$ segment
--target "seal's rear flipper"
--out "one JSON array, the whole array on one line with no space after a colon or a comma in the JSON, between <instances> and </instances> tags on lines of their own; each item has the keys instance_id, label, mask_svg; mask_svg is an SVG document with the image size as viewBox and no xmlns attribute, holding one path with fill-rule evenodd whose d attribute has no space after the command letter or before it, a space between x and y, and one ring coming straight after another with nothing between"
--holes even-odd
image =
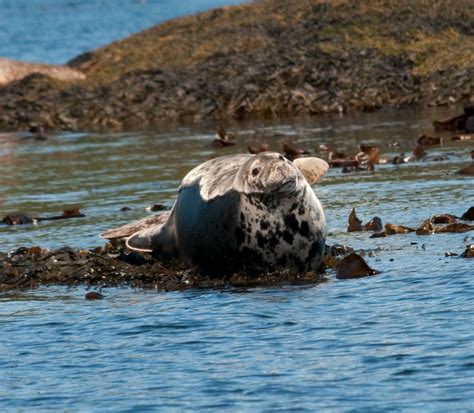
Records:
<instances>
[{"instance_id":1,"label":"seal's rear flipper","mask_svg":"<svg viewBox=\"0 0 474 413\"><path fill-rule=\"evenodd\" d=\"M113 239L126 238L131 236L142 230L152 228L161 227L168 221L171 211L166 211L159 214L146 217L142 219L123 226L106 231L100 234L100 237L106 239Z\"/></svg>"},{"instance_id":2,"label":"seal's rear flipper","mask_svg":"<svg viewBox=\"0 0 474 413\"><path fill-rule=\"evenodd\" d=\"M310 185L314 184L317 181L328 171L329 167L328 163L321 159L316 157L306 157L304 158L298 158L293 161L294 165L298 167Z\"/></svg>"},{"instance_id":3,"label":"seal's rear flipper","mask_svg":"<svg viewBox=\"0 0 474 413\"><path fill-rule=\"evenodd\" d=\"M161 243L160 239L163 234L163 224L143 229L135 233L128 238L126 242L127 247L132 250L144 252L152 252L158 248Z\"/></svg>"}]
</instances>

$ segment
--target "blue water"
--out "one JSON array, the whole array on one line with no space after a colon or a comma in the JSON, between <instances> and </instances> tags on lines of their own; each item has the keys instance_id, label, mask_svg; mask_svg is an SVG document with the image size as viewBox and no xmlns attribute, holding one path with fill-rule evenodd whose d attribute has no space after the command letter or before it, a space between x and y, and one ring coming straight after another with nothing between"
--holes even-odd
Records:
<instances>
[{"instance_id":1,"label":"blue water","mask_svg":"<svg viewBox=\"0 0 474 413\"><path fill-rule=\"evenodd\" d=\"M366 251L369 264L383 273L360 280L337 281L332 273L319 285L173 292L140 291L124 288L103 290L104 301L85 301L85 288L42 287L37 290L0 294L0 412L61 411L73 412L196 411L240 412L315 411L344 412L474 412L474 260L444 257L445 251L460 252L474 240L474 233L421 236L410 234L371 240L368 233L346 233L347 217L354 206L365 223L376 214L385 222L415 226L433 214L447 212L459 215L474 204L474 180L453 173L469 162L470 143L453 143L448 140L446 145L428 150L431 156L448 156L447 161L380 166L375 173L345 174L333 169L314 187L326 210L330 243L347 244ZM18 227L0 226L0 252L24 245L89 247L101 244L98 232L144 216L144 207L156 201L172 205L180 179L192 166L219 154L246 151L246 145L263 136L277 150L284 132L317 153L318 145L329 142L349 153L361 142L381 144L383 153L393 157L398 151L389 145L397 140L408 154L419 132L430 132L432 119L456 113L442 110L400 111L233 125L239 145L219 152L209 146L215 125L157 131L150 134L61 134L43 142L31 141L20 135L0 134L0 216L14 209L40 215L58 214L65 204L79 204L86 218ZM118 1L0 0L0 56L57 63L172 16L232 2L228 1ZM119 212L122 206L132 206L130 213Z\"/></svg>"},{"instance_id":2,"label":"blue water","mask_svg":"<svg viewBox=\"0 0 474 413\"><path fill-rule=\"evenodd\" d=\"M190 14L212 8L243 3L243 0L188 0L184 1L172 0L0 0L0 57L49 63L64 63L80 54L119 39L163 21L179 16Z\"/></svg>"},{"instance_id":3,"label":"blue water","mask_svg":"<svg viewBox=\"0 0 474 413\"><path fill-rule=\"evenodd\" d=\"M365 250L368 263L382 274L359 280L338 281L328 272L327 281L317 285L175 292L138 291L125 288L102 290L106 297L101 301L86 301L84 288L43 287L32 291L0 295L0 411L86 411L109 412L153 411L215 411L448 412L470 412L474 406L474 260L444 257L445 251L460 252L474 240L474 232L425 236L409 234L371 240L370 233L346 233L347 217L354 206L365 223L376 214L385 222L416 226L433 214L447 212L461 215L474 201L472 178L453 174L469 161L470 143L449 143L429 150L430 156L447 155L447 161L378 166L375 173L344 174L333 168L314 188L326 210L330 244L337 242ZM6 135L0 141L0 214L16 209L47 215L61 210L62 203L79 203L86 217L82 219L17 227L0 226L0 250L5 251L23 244L55 248L66 244L82 249L100 244L99 231L145 216L144 207L154 202L173 203L180 178L195 164L223 153L243 152L257 130L276 149L282 132L298 138L302 145L314 149L328 141L348 152L361 142L377 142L390 157L397 152L388 145L398 140L406 151L420 131L429 129L430 119L440 115L440 111L392 111L354 116L313 118L303 121L235 125L239 144L221 151L210 148L214 128L196 130L187 128L150 134L64 134L40 143ZM132 206L132 211L120 213L121 206Z\"/></svg>"}]
</instances>

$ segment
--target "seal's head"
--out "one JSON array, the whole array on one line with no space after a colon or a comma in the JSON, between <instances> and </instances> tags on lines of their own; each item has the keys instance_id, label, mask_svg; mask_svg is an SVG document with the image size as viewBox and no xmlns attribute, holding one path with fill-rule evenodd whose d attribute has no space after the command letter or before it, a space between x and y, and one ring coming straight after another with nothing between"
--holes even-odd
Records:
<instances>
[{"instance_id":1,"label":"seal's head","mask_svg":"<svg viewBox=\"0 0 474 413\"><path fill-rule=\"evenodd\" d=\"M264 152L248 159L240 168L235 177L234 186L242 192L246 194L261 194L268 193L285 195L297 193L305 187L307 183L312 184L327 172L328 166L326 162L318 158L301 158L292 162L280 154L272 152Z\"/></svg>"},{"instance_id":2,"label":"seal's head","mask_svg":"<svg viewBox=\"0 0 474 413\"><path fill-rule=\"evenodd\" d=\"M265 152L257 155L251 158L242 165L235 178L235 186L240 189L244 193L248 194L279 193L293 193L301 190L305 183L303 175L293 163L280 154L271 152Z\"/></svg>"}]
</instances>

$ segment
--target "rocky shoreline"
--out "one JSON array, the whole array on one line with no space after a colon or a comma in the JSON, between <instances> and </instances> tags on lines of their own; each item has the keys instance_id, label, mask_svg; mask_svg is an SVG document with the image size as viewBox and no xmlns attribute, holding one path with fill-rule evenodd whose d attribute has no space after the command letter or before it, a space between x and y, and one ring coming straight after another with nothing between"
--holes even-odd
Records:
<instances>
[{"instance_id":1,"label":"rocky shoreline","mask_svg":"<svg viewBox=\"0 0 474 413\"><path fill-rule=\"evenodd\" d=\"M372 111L386 106L425 105L440 106L471 102L474 90L474 13L465 1L431 3L422 1L346 1L327 3L305 0L286 2L268 0L236 7L228 7L170 21L76 58L68 64L88 76L81 82L62 82L36 73L0 88L0 131L19 131L41 126L44 130L95 131L137 130L150 129L171 122L192 122L303 115L353 111Z\"/></svg>"},{"instance_id":2,"label":"rocky shoreline","mask_svg":"<svg viewBox=\"0 0 474 413\"><path fill-rule=\"evenodd\" d=\"M85 286L97 289L112 287L125 287L145 289L153 289L159 291L172 291L196 288L210 288L276 286L287 284L315 284L325 281L325 275L312 272L299 274L283 271L258 274L235 273L220 277L210 277L194 269L177 262L162 263L145 254L140 254L107 244L106 246L88 250L76 250L66 247L53 251L37 247L21 247L7 254L0 252L0 292L35 288L41 285Z\"/></svg>"}]
</instances>

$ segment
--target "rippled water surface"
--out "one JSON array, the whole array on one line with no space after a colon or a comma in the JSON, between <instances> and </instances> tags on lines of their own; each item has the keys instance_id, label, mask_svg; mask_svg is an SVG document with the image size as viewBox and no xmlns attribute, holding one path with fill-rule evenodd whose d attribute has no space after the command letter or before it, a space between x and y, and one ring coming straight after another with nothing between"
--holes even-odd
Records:
<instances>
[{"instance_id":1,"label":"rippled water surface","mask_svg":"<svg viewBox=\"0 0 474 413\"><path fill-rule=\"evenodd\" d=\"M188 0L184 1L168 0L0 0L0 56L15 59L37 61L49 63L64 63L78 55L117 40L161 22L178 16L190 14L217 7L244 3L244 0Z\"/></svg>"},{"instance_id":2,"label":"rippled water surface","mask_svg":"<svg viewBox=\"0 0 474 413\"><path fill-rule=\"evenodd\" d=\"M453 173L470 162L471 143L447 143L429 150L428 160L399 166L382 165L373 173L344 173L334 168L314 188L328 215L329 243L341 243L365 250L369 264L382 272L379 276L341 282L328 273L328 281L317 285L163 293L109 288L103 301L84 301L84 289L46 288L0 296L0 410L131 411L361 411L471 411L474 407L474 311L473 304L474 260L444 257L447 251L461 253L474 239L474 233L433 235L423 237L409 234L371 240L368 233L346 233L347 218L353 206L365 223L376 214L385 222L416 226L435 213L461 214L474 204L474 179ZM210 147L215 124L131 134L65 134L51 137L46 141L35 141L25 135L0 135L0 215L17 209L39 215L54 215L69 205L78 204L87 217L14 228L0 225L0 252L25 244L54 248L66 245L84 249L102 244L98 232L145 216L144 208L157 201L171 207L181 178L194 166L218 154L244 152L248 143L265 140L278 150L283 135L292 136L315 153L321 143L330 143L337 149L355 153L358 143L380 143L384 155L393 156L404 149L408 155L420 131L430 131L432 119L458 111L390 111L355 116L311 118L304 120L230 125L238 136L238 146L219 150ZM400 150L389 146L395 142L402 144ZM124 205L133 209L127 212L119 211Z\"/></svg>"}]
</instances>

